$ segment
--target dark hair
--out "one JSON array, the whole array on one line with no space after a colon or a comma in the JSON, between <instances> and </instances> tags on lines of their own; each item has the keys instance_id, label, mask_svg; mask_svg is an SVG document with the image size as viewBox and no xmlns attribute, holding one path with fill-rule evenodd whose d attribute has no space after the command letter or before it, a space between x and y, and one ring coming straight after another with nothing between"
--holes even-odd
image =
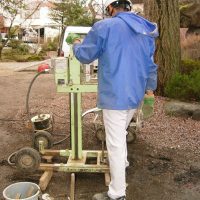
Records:
<instances>
[{"instance_id":1,"label":"dark hair","mask_svg":"<svg viewBox=\"0 0 200 200\"><path fill-rule=\"evenodd\" d=\"M131 9L131 5L129 1L123 0L119 0L114 2L110 5L115 8L117 8L115 9L121 8L127 11L130 11Z\"/></svg>"}]
</instances>

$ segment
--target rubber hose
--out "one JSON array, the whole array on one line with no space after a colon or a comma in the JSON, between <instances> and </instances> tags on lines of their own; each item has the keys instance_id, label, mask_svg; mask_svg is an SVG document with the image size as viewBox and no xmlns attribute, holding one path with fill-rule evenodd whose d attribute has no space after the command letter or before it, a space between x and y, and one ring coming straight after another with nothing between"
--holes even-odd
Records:
<instances>
[{"instance_id":1,"label":"rubber hose","mask_svg":"<svg viewBox=\"0 0 200 200\"><path fill-rule=\"evenodd\" d=\"M26 109L29 121L31 122L31 118L30 114L29 103L30 92L33 84L37 78L39 76L44 73L44 71L40 71L42 72L39 72L35 75L30 84L28 90L26 97ZM68 136L63 139L59 141L54 143L53 145L57 145L63 142L70 137ZM13 154L16 153L15 151Z\"/></svg>"},{"instance_id":2,"label":"rubber hose","mask_svg":"<svg viewBox=\"0 0 200 200\"><path fill-rule=\"evenodd\" d=\"M30 84L28 90L26 97L26 109L29 121L31 122L31 119L29 105L29 98L31 89L33 84L39 75L43 74L44 72L45 71L40 71L42 72L39 72L35 75Z\"/></svg>"},{"instance_id":3,"label":"rubber hose","mask_svg":"<svg viewBox=\"0 0 200 200\"><path fill-rule=\"evenodd\" d=\"M63 139L57 142L53 143L53 145L57 145L63 142L69 138L71 136L68 136Z\"/></svg>"},{"instance_id":4,"label":"rubber hose","mask_svg":"<svg viewBox=\"0 0 200 200\"><path fill-rule=\"evenodd\" d=\"M16 151L11 154L9 156L7 160L7 161L10 166L14 166L16 164L13 162L11 162L11 158L19 151Z\"/></svg>"}]
</instances>

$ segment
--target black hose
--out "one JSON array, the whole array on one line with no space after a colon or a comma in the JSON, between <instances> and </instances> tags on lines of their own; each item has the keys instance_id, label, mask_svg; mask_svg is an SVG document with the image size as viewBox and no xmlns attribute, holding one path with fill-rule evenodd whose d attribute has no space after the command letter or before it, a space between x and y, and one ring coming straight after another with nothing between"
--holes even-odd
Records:
<instances>
[{"instance_id":1,"label":"black hose","mask_svg":"<svg viewBox=\"0 0 200 200\"><path fill-rule=\"evenodd\" d=\"M44 73L46 72L42 71L40 72L39 72L35 75L30 84L28 90L26 97L26 109L29 121L31 122L31 119L29 105L29 99L32 86L35 81L39 75L43 74ZM61 140L58 140L60 141L54 143L53 145L57 145L63 142L69 138L69 136L67 136Z\"/></svg>"},{"instance_id":2,"label":"black hose","mask_svg":"<svg viewBox=\"0 0 200 200\"><path fill-rule=\"evenodd\" d=\"M35 75L30 84L28 90L26 97L26 109L29 121L31 122L31 119L29 105L29 98L31 89L34 82L37 78L38 76L44 73L44 71L40 71L42 72L39 72Z\"/></svg>"},{"instance_id":3,"label":"black hose","mask_svg":"<svg viewBox=\"0 0 200 200\"><path fill-rule=\"evenodd\" d=\"M5 121L6 123L6 121L10 122L14 121L12 122L17 121L27 121L22 119L21 120L19 119L2 119L1 117L0 121Z\"/></svg>"},{"instance_id":4,"label":"black hose","mask_svg":"<svg viewBox=\"0 0 200 200\"><path fill-rule=\"evenodd\" d=\"M71 136L66 136L65 138L57 142L53 143L53 145L57 145L63 142L69 138Z\"/></svg>"},{"instance_id":5,"label":"black hose","mask_svg":"<svg viewBox=\"0 0 200 200\"><path fill-rule=\"evenodd\" d=\"M11 160L15 155L18 151L16 151L11 154L9 156L7 160L7 161L10 166L14 166L15 164L16 163L11 161Z\"/></svg>"}]
</instances>

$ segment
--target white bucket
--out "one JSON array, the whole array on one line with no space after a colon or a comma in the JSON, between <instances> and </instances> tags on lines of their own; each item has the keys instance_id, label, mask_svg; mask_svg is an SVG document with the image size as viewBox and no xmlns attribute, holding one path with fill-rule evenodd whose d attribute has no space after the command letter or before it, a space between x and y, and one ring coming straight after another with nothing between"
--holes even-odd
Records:
<instances>
[{"instance_id":1,"label":"white bucket","mask_svg":"<svg viewBox=\"0 0 200 200\"><path fill-rule=\"evenodd\" d=\"M19 193L20 197L20 198L17 199L24 200L38 200L39 195L40 193L40 189L38 185L34 183L30 182L19 182L10 185L4 189L3 193L3 197L7 200L16 200L16 197Z\"/></svg>"}]
</instances>

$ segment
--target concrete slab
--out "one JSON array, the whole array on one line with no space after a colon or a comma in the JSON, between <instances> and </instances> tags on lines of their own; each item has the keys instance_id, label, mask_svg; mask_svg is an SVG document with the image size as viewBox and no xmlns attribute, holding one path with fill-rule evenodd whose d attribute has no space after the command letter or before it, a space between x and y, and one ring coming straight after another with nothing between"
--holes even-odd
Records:
<instances>
[{"instance_id":1,"label":"concrete slab","mask_svg":"<svg viewBox=\"0 0 200 200\"><path fill-rule=\"evenodd\" d=\"M38 65L45 63L49 64L51 67L51 59L48 59L46 60L34 62L0 62L0 70L11 70L17 72L24 71L28 71L37 70Z\"/></svg>"}]
</instances>

